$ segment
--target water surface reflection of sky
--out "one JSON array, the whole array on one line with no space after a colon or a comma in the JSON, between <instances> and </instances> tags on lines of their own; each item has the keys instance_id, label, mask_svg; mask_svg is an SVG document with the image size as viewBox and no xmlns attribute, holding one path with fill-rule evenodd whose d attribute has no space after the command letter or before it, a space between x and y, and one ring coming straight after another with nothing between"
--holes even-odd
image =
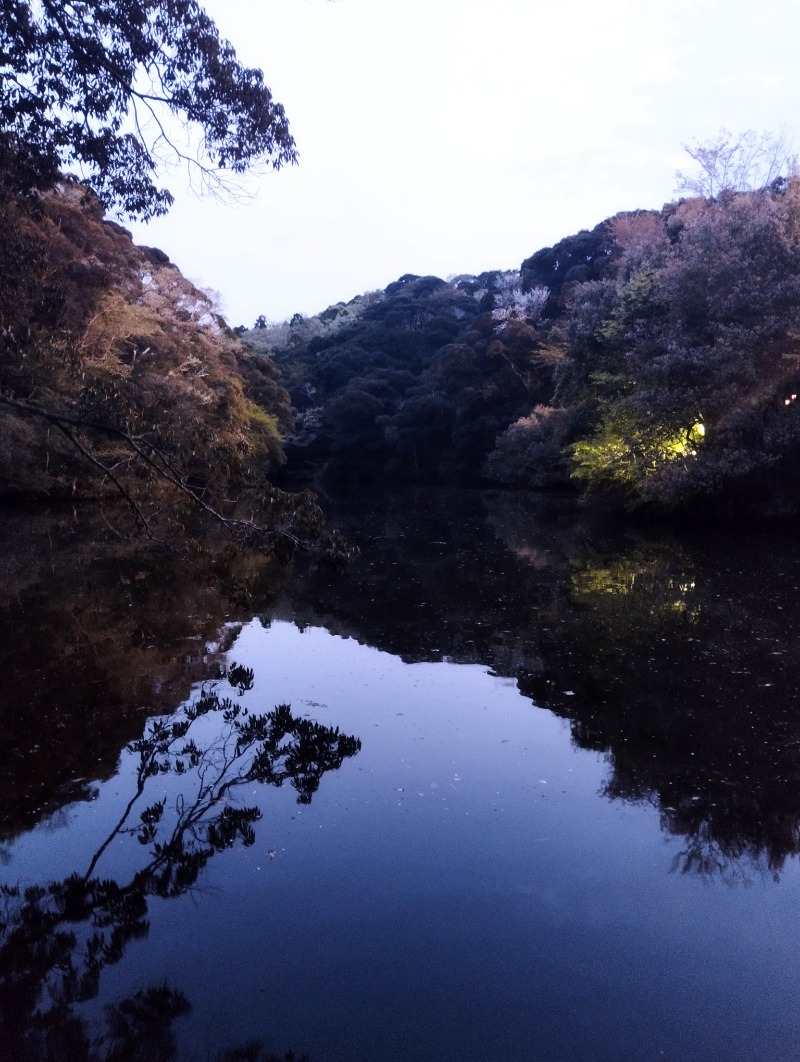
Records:
<instances>
[{"instance_id":1,"label":"water surface reflection of sky","mask_svg":"<svg viewBox=\"0 0 800 1062\"><path fill-rule=\"evenodd\" d=\"M501 493L416 491L339 503L332 518L362 550L346 571L304 566L234 583L249 592L231 599L222 576L207 584L165 558L111 545L98 554L97 536L71 517L8 518L8 571L0 601L5 694L0 706L3 883L41 888L2 896L0 935L0 1044L22 1062L47 1057L105 1062L133 1056L118 1039L74 1050L75 1036L126 1026L155 1059L206 1062L253 1039L280 1058L288 1049L315 1062L696 1062L796 1062L800 1017L796 963L800 890L800 676L798 672L800 559L794 541L779 533L681 534L589 525L565 503ZM208 679L225 659L244 666L211 686ZM204 688L218 693L195 718L193 706ZM167 726L167 746L152 735Z\"/></svg>"},{"instance_id":2,"label":"water surface reflection of sky","mask_svg":"<svg viewBox=\"0 0 800 1062\"><path fill-rule=\"evenodd\" d=\"M255 669L255 686L243 699L256 710L284 700L299 714L361 738L361 752L325 777L310 806L300 806L295 790L254 787L246 796L263 810L253 846L226 851L209 863L200 885L184 898L151 900L149 936L130 944L123 961L104 970L102 1000L121 997L158 978L182 987L192 1004L192 1019L178 1024L186 1058L254 1038L308 1052L312 1060L486 1060L793 1059L799 1030L796 961L799 884L796 861L788 865L779 884L757 878L743 889L670 871L682 839L663 834L653 807L609 800L600 795L609 770L602 755L573 746L568 724L521 695L514 682L474 665L412 663L318 628L248 623L230 652L233 659ZM98 798L15 843L7 872L44 881L84 867L95 837L105 833L131 781L131 759L124 754L120 774L101 786ZM130 855L109 852L110 869L122 873Z\"/></svg>"}]
</instances>

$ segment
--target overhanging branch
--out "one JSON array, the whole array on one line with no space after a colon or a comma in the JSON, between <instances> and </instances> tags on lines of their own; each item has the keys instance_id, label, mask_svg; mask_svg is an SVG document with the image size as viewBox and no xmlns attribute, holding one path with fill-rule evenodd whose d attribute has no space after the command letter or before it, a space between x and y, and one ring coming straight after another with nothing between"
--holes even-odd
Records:
<instances>
[{"instance_id":1,"label":"overhanging branch","mask_svg":"<svg viewBox=\"0 0 800 1062\"><path fill-rule=\"evenodd\" d=\"M56 427L79 453L109 481L131 510L137 522L151 538L152 532L148 519L130 492L109 467L96 456L77 438L74 429L97 433L125 444L154 475L171 485L199 511L217 523L233 536L240 535L252 540L280 537L286 539L295 547L302 548L306 546L302 539L284 527L268 528L254 520L226 516L211 505L187 482L163 449L141 435L134 435L116 427L14 398L6 395L0 395L0 404L23 415L38 418Z\"/></svg>"}]
</instances>

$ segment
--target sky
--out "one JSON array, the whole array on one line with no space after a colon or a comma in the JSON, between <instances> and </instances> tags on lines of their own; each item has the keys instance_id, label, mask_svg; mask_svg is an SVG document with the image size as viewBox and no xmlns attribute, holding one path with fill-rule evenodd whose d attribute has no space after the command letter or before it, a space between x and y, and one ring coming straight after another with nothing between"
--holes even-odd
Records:
<instances>
[{"instance_id":1,"label":"sky","mask_svg":"<svg viewBox=\"0 0 800 1062\"><path fill-rule=\"evenodd\" d=\"M245 64L262 68L275 98L284 105L300 155L299 166L252 175L239 202L221 203L194 193L181 170L164 174L176 201L169 214L146 225L127 223L137 242L159 247L201 288L215 292L229 324L251 326L260 313L277 322L384 286L406 273L442 275L517 268L532 253L624 209L655 208L676 197L675 170L692 168L682 144L707 141L721 129L783 132L800 147L800 0L660 0L331 0L206 0L205 7Z\"/></svg>"}]
</instances>

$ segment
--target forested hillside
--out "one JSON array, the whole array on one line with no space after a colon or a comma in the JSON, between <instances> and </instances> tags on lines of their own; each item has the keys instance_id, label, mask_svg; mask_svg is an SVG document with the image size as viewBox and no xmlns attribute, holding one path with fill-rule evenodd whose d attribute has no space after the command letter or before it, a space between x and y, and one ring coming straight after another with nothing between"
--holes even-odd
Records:
<instances>
[{"instance_id":1,"label":"forested hillside","mask_svg":"<svg viewBox=\"0 0 800 1062\"><path fill-rule=\"evenodd\" d=\"M320 528L318 509L274 490L267 477L287 456L289 473L307 479L491 482L528 487L569 487L633 510L792 513L800 507L800 414L800 171L782 136L728 133L687 150L700 172L676 177L691 196L657 210L623 213L534 254L517 270L443 279L406 274L386 288L278 326L260 318L241 344L203 296L158 251L135 248L125 230L103 218L108 210L143 220L168 211L173 192L159 184L167 159L186 167L202 187L222 191L253 166L293 164L298 156L285 114L257 69L246 68L197 0L65 5L13 0L0 29L0 492L75 497L118 496L138 526L151 535L186 507L244 537L265 528L290 544ZM169 130L190 133L188 155ZM142 92L142 78L156 79L157 93ZM63 175L73 165L85 184Z\"/></svg>"},{"instance_id":2,"label":"forested hillside","mask_svg":"<svg viewBox=\"0 0 800 1062\"><path fill-rule=\"evenodd\" d=\"M146 220L167 212L174 197L161 178L179 162L201 188L224 196L252 166L279 168L298 159L283 107L275 101L259 69L245 67L197 0L77 4L11 0L0 23L0 496L119 500L119 508L104 513L107 527L120 536L135 529L174 548L204 540L212 527L223 531L226 542L246 542L264 551L313 542L336 548L312 495L277 491L268 476L282 460L281 438L291 425L287 396L269 359L253 357L233 335L207 296L189 283L159 250L135 247L127 230L105 219L107 213ZM79 171L82 183L65 171Z\"/></svg>"},{"instance_id":3,"label":"forested hillside","mask_svg":"<svg viewBox=\"0 0 800 1062\"><path fill-rule=\"evenodd\" d=\"M0 202L0 495L79 500L115 498L123 503L109 519L116 531L127 533L134 525L152 537L168 538L176 527L184 534L195 517L263 547L319 537L322 516L309 495L290 496L275 489L268 479L283 460L281 438L291 427L288 396L270 359L252 355L217 314L209 297L189 283L161 251L135 246L125 228L103 219L103 208L92 192L74 180L61 177L50 190L27 196L3 193Z\"/></svg>"},{"instance_id":4,"label":"forested hillside","mask_svg":"<svg viewBox=\"0 0 800 1062\"><path fill-rule=\"evenodd\" d=\"M361 478L467 479L475 476L498 434L552 392L552 372L543 331L536 329L544 292L522 293L517 275L495 272L445 281L435 277L403 276L384 291L370 293L331 308L311 319L296 316L286 325L252 329L241 337L256 350L271 354L280 368L296 413L296 432L286 442L290 466Z\"/></svg>"},{"instance_id":5,"label":"forested hillside","mask_svg":"<svg viewBox=\"0 0 800 1062\"><path fill-rule=\"evenodd\" d=\"M628 508L659 512L792 512L800 500L800 414L800 181L776 179L763 189L682 199L657 211L626 212L532 255L516 271L447 278L404 276L383 291L367 293L315 316L273 326L263 319L241 336L256 352L269 353L280 367L295 410L296 426L286 445L290 471L331 477L501 483L533 487L569 486Z\"/></svg>"},{"instance_id":6,"label":"forested hillside","mask_svg":"<svg viewBox=\"0 0 800 1062\"><path fill-rule=\"evenodd\" d=\"M86 495L112 486L98 464L124 461L125 438L108 435L104 452L87 462L76 429L100 423L133 436L158 425L162 442L184 453L188 473L198 480L208 479L212 468L224 466L228 475L241 475L252 460L274 465L281 459L279 433L290 423L286 396L269 359L254 359L234 338L207 298L181 275L161 251L137 247L123 228L103 220L99 202L79 183L66 179L36 201L5 200L0 312L5 354L1 364L3 396L0 413L4 443L0 457L0 484L5 489Z\"/></svg>"}]
</instances>

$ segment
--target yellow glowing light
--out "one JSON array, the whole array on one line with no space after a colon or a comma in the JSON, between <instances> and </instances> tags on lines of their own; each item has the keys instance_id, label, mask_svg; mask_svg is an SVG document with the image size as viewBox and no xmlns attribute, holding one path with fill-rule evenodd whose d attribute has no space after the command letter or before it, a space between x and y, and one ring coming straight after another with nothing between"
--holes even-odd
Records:
<instances>
[{"instance_id":1,"label":"yellow glowing light","mask_svg":"<svg viewBox=\"0 0 800 1062\"><path fill-rule=\"evenodd\" d=\"M701 422L696 422L693 427L693 431L697 433L698 435L703 436L705 435L705 425Z\"/></svg>"}]
</instances>

